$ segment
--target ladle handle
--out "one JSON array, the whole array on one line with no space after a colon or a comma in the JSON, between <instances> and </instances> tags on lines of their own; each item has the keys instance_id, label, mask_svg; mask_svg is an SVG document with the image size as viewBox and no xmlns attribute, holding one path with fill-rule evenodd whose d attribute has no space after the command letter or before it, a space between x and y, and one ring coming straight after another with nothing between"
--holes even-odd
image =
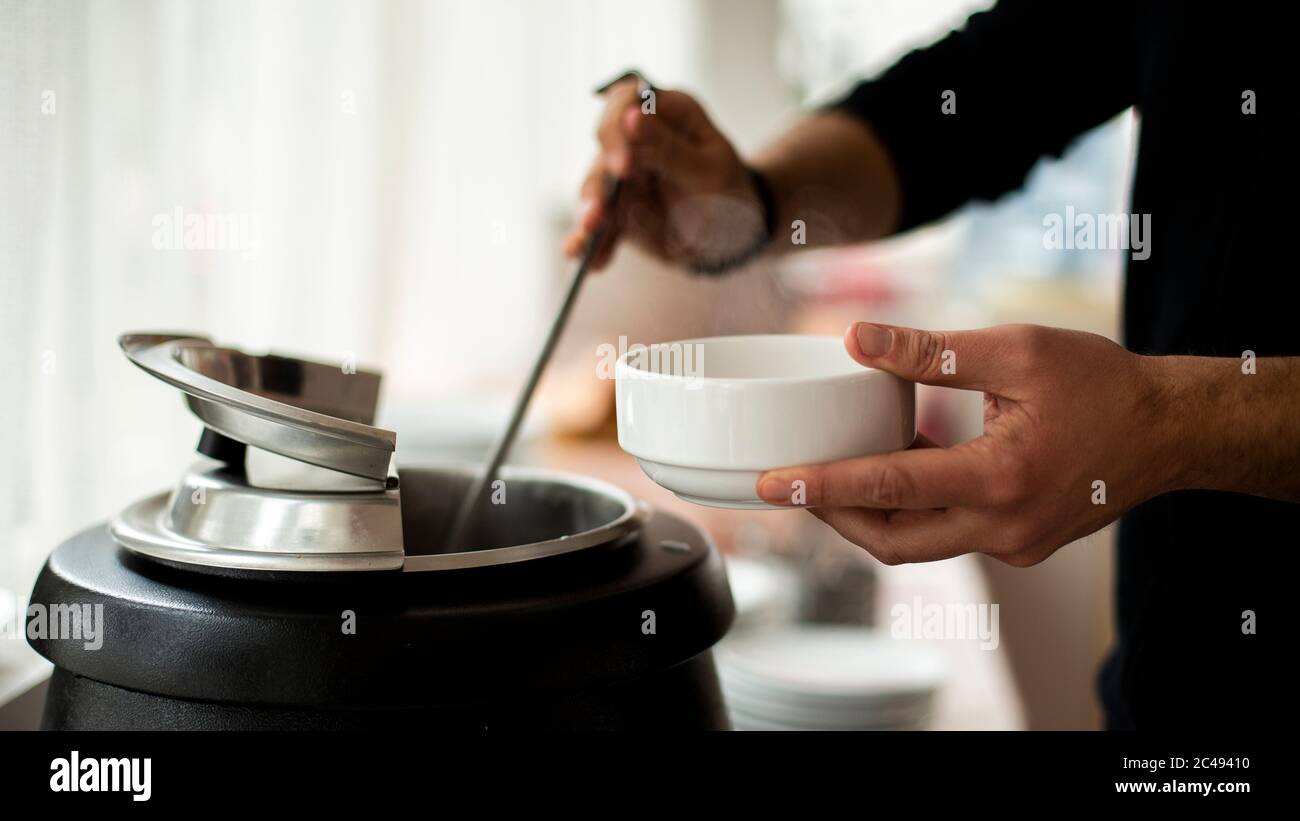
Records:
<instances>
[{"instance_id":1,"label":"ladle handle","mask_svg":"<svg viewBox=\"0 0 1300 821\"><path fill-rule=\"evenodd\" d=\"M506 428L492 449L484 471L477 475L460 504L446 543L447 548L460 548L473 513L489 490L492 482L509 452L520 428L532 396L559 340L590 266L603 243L622 187L622 179L610 178L606 180L604 204L604 219L590 237L556 316L513 408Z\"/></svg>"}]
</instances>

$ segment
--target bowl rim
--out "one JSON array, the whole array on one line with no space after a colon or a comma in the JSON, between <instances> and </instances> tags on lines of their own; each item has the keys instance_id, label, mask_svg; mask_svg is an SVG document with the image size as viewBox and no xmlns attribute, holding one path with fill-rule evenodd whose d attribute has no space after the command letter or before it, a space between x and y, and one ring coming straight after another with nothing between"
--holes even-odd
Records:
<instances>
[{"instance_id":1,"label":"bowl rim","mask_svg":"<svg viewBox=\"0 0 1300 821\"><path fill-rule=\"evenodd\" d=\"M661 382L686 385L690 384L728 386L802 384L826 384L849 383L871 379L889 377L898 378L887 371L858 363L859 371L827 376L716 377L700 376L696 377L679 374L668 374L641 369L629 364L627 360L632 351L629 345L629 350L621 355L616 362L615 375L617 381L623 381L623 372L634 371L638 375L628 381L642 381ZM678 345L741 340L806 339L843 341L841 337L819 334L738 334L706 337L698 337L639 345L645 349L657 345Z\"/></svg>"}]
</instances>

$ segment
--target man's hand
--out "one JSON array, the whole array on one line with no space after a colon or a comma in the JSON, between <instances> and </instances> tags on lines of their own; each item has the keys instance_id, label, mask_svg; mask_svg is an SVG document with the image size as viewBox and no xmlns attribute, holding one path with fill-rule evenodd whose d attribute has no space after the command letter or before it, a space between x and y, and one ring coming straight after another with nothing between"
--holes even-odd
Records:
<instances>
[{"instance_id":1,"label":"man's hand","mask_svg":"<svg viewBox=\"0 0 1300 821\"><path fill-rule=\"evenodd\" d=\"M579 222L564 243L567 256L579 256L598 227L608 220L609 227L593 261L595 271L607 265L616 244L624 238L666 261L703 269L714 267L751 249L766 233L761 201L747 168L727 138L715 127L697 101L680 91L653 90L653 114L635 79L629 77L605 90L606 106L597 131L600 150L583 185ZM605 214L603 195L608 177L623 179L623 188L613 214Z\"/></svg>"},{"instance_id":2,"label":"man's hand","mask_svg":"<svg viewBox=\"0 0 1300 821\"><path fill-rule=\"evenodd\" d=\"M826 464L773 470L759 478L758 493L770 503L790 504L795 481L802 481L806 503L819 518L887 564L943 559L970 552L984 552L1014 566L1035 565L1063 545L1098 530L1138 503L1174 488L1185 478L1177 433L1180 426L1170 415L1169 399L1175 394L1159 359L1138 356L1095 334L1025 325L956 332L930 332L857 323L846 333L845 346L857 361L917 382L985 392L984 435L948 449L923 441L911 450Z\"/></svg>"}]
</instances>

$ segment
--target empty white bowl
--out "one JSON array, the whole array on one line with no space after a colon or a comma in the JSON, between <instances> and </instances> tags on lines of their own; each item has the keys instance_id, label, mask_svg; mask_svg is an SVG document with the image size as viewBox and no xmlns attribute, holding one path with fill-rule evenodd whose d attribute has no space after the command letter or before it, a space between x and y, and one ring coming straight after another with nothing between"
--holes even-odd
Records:
<instances>
[{"instance_id":1,"label":"empty white bowl","mask_svg":"<svg viewBox=\"0 0 1300 821\"><path fill-rule=\"evenodd\" d=\"M616 363L616 399L619 445L634 457L652 480L690 502L726 508L773 508L758 498L755 487L758 476L769 469L832 461L904 449L915 440L915 386L888 373L864 367L847 355L840 337L767 335L706 338L632 348Z\"/></svg>"}]
</instances>

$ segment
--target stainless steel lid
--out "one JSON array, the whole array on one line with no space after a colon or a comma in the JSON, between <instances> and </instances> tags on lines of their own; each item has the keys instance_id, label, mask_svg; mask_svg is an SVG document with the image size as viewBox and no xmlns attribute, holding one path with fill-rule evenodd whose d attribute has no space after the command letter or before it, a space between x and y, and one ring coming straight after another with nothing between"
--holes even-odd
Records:
<instances>
[{"instance_id":1,"label":"stainless steel lid","mask_svg":"<svg viewBox=\"0 0 1300 821\"><path fill-rule=\"evenodd\" d=\"M169 334L127 334L118 339L121 347L133 364L185 393L189 407L208 427L236 441L328 469L385 482L396 445L396 434L372 425L378 401L380 374L275 355L258 356L217 346L204 337Z\"/></svg>"}]
</instances>

